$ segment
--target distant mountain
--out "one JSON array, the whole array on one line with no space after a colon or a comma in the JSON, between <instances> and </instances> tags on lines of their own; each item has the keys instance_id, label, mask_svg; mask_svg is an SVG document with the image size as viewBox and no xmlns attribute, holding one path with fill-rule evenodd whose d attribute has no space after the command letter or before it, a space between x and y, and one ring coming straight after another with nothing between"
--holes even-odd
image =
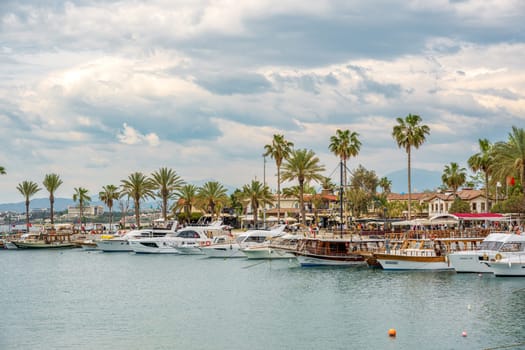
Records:
<instances>
[{"instance_id":1,"label":"distant mountain","mask_svg":"<svg viewBox=\"0 0 525 350\"><path fill-rule=\"evenodd\" d=\"M0 212L9 211L23 213L25 212L25 202L21 202L0 204ZM54 209L56 212L66 210L68 206L74 206L79 204L70 199L66 198L55 198ZM49 198L35 198L30 201L30 210L37 209L50 208ZM91 205L104 205L102 202L98 201L98 197L94 198L92 197Z\"/></svg>"},{"instance_id":2,"label":"distant mountain","mask_svg":"<svg viewBox=\"0 0 525 350\"><path fill-rule=\"evenodd\" d=\"M414 193L437 189L441 184L441 173L437 171L432 171L421 169L411 169L411 176L412 190ZM408 193L408 176L407 169L400 169L402 170L395 171L385 175L388 179L392 181L392 192L397 193Z\"/></svg>"}]
</instances>

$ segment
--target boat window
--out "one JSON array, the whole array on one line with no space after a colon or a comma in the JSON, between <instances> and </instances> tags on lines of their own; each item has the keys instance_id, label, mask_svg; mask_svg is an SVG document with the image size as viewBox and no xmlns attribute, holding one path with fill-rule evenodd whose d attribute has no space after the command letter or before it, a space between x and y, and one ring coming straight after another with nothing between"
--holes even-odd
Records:
<instances>
[{"instance_id":1,"label":"boat window","mask_svg":"<svg viewBox=\"0 0 525 350\"><path fill-rule=\"evenodd\" d=\"M504 244L500 250L500 251L505 252L517 252L522 251L524 250L524 246L525 244L522 242L508 242Z\"/></svg>"},{"instance_id":2,"label":"boat window","mask_svg":"<svg viewBox=\"0 0 525 350\"><path fill-rule=\"evenodd\" d=\"M480 246L480 249L483 250L499 250L500 248L503 244L503 242L493 241L483 241Z\"/></svg>"}]
</instances>

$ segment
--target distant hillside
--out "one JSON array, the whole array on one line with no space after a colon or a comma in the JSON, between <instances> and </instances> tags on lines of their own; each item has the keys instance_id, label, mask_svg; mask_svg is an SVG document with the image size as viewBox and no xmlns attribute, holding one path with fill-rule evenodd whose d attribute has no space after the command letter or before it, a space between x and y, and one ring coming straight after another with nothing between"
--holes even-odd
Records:
<instances>
[{"instance_id":1,"label":"distant hillside","mask_svg":"<svg viewBox=\"0 0 525 350\"><path fill-rule=\"evenodd\" d=\"M25 211L25 202L21 202L0 204L0 212L9 211L24 213ZM79 205L71 199L63 198L55 198L54 208L55 212L67 210L67 207L70 206ZM30 201L30 209L41 209L50 207L49 198L35 198ZM93 198L97 200L91 202L90 204L95 205L104 205L102 202L98 201L98 198Z\"/></svg>"},{"instance_id":2,"label":"distant hillside","mask_svg":"<svg viewBox=\"0 0 525 350\"><path fill-rule=\"evenodd\" d=\"M436 190L441 184L441 173L437 171L431 171L420 169L411 169L411 179L413 192L422 192L426 190ZM392 183L392 192L397 193L407 193L408 191L407 169L402 169L385 175Z\"/></svg>"}]
</instances>

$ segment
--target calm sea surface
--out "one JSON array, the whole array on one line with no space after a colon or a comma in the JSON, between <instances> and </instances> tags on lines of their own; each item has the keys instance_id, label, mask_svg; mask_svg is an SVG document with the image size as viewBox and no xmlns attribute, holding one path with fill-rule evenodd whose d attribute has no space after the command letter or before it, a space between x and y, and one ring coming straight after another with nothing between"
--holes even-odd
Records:
<instances>
[{"instance_id":1,"label":"calm sea surface","mask_svg":"<svg viewBox=\"0 0 525 350\"><path fill-rule=\"evenodd\" d=\"M212 259L195 256L136 255L129 253L105 253L76 250L52 251L0 251L0 349L434 349L494 349L525 342L525 278L498 278L474 274L399 272L390 272L366 268L301 268L288 261L258 261L239 259ZM397 330L397 338L389 338L387 334L389 327ZM524 345L504 349L525 349ZM464 330L468 337L461 337Z\"/></svg>"}]
</instances>

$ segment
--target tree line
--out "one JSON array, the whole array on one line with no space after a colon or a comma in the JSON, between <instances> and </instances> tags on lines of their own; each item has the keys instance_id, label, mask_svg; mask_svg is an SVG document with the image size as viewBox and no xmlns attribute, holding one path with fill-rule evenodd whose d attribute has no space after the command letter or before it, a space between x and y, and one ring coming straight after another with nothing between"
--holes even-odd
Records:
<instances>
[{"instance_id":1,"label":"tree line","mask_svg":"<svg viewBox=\"0 0 525 350\"><path fill-rule=\"evenodd\" d=\"M274 203L273 194L267 185L255 180L239 189L229 196L225 187L217 181L209 181L199 187L187 183L172 169L164 167L148 175L138 171L131 174L117 186L113 184L104 185L98 195L109 209L111 226L113 203L124 198L133 201L136 224L140 228L140 205L144 200L159 198L161 202L162 217L167 220L169 212L182 214L186 221L190 219L193 208L197 208L217 216L226 205L241 213L245 203L249 203L255 216L259 207ZM512 194L516 199L518 211L523 211L523 198L525 179L525 129L513 126L507 140L492 144L486 139L479 139L480 151L471 156L466 162L475 175L469 182L465 168L454 162L444 166L442 177L443 187L456 193L460 187L466 184L476 184L482 176L485 193L485 209L489 209L489 197L500 189L500 184L512 182ZM281 193L298 199L302 224L306 222L304 199L305 193L315 193L311 182L319 183L323 189L333 190L337 187L329 178L324 176L325 169L314 151L305 148L295 149L293 143L280 134L274 134L271 143L264 146L263 156L272 158L277 168L277 220L281 218ZM362 144L356 131L337 129L335 135L331 136L328 148L340 160L341 174L339 193L343 212L361 213L370 202L387 209L386 195L390 193L392 182L386 177L378 179L374 171L369 171L359 165L353 172L350 186L347 178L349 158L358 156ZM412 216L411 164L413 151L423 145L430 134L430 126L422 124L422 118L418 115L410 114L403 118L397 118L391 134L398 147L407 153L408 219ZM49 193L51 225L54 223L54 194L63 182L58 174L46 174L42 183ZM16 187L25 198L26 220L29 226L29 208L30 198L42 189L33 181L24 181ZM80 216L82 219L84 207L91 201L87 188L74 188L73 200L79 203ZM296 181L297 185L281 190L281 183ZM381 196L375 193L378 186L382 188ZM5 168L0 165L0 174L6 174ZM501 204L496 210L504 210Z\"/></svg>"}]
</instances>

